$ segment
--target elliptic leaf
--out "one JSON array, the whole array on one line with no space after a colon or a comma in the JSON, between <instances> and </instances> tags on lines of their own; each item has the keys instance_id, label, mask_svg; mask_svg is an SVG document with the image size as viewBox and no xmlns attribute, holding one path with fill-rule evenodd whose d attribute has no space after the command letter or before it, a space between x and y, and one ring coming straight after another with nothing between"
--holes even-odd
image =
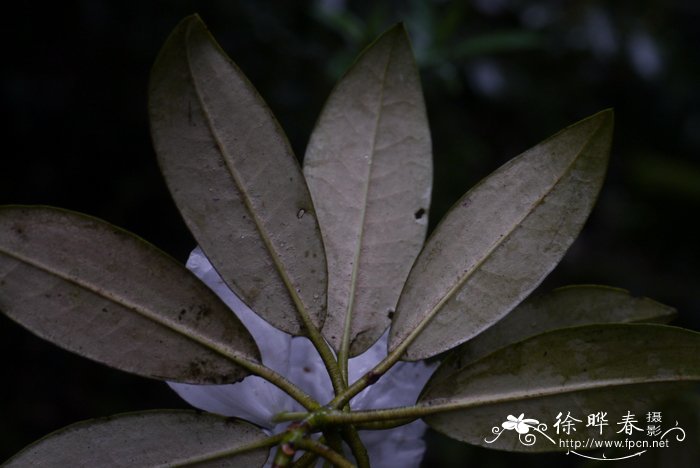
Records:
<instances>
[{"instance_id":1,"label":"elliptic leaf","mask_svg":"<svg viewBox=\"0 0 700 468\"><path fill-rule=\"evenodd\" d=\"M85 215L48 207L9 207L0 207L0 310L35 334L68 350L116 368L148 377L192 383L230 383L241 379L249 373L233 362L235 358L259 361L259 351L250 334L225 304L190 272L164 253L136 236L100 220Z\"/></svg>"},{"instance_id":2,"label":"elliptic leaf","mask_svg":"<svg viewBox=\"0 0 700 468\"><path fill-rule=\"evenodd\" d=\"M402 287L425 238L432 180L432 163L430 134L418 73L406 32L400 24L385 33L366 50L341 80L330 96L311 137L304 161L304 170L322 230L329 267L328 315L322 331L327 340L338 350L345 330L352 356L365 351L389 325Z\"/></svg>"},{"instance_id":3,"label":"elliptic leaf","mask_svg":"<svg viewBox=\"0 0 700 468\"><path fill-rule=\"evenodd\" d=\"M171 34L156 60L151 76L149 105L152 135L161 168L172 195L184 219L204 252L229 287L257 313L276 327L292 334L302 334L298 313L307 314L313 324L320 327L325 315L327 279L325 257L320 233L309 193L302 173L283 132L262 99L243 74L214 41L199 17L191 16L182 21Z\"/></svg>"},{"instance_id":4,"label":"elliptic leaf","mask_svg":"<svg viewBox=\"0 0 700 468\"><path fill-rule=\"evenodd\" d=\"M622 289L595 285L574 285L556 289L548 293L527 299L494 325L449 353L437 372L451 373L477 360L498 349L551 330L576 326L607 323L666 322L674 317L675 309L644 297L639 298L631 296L628 291Z\"/></svg>"},{"instance_id":5,"label":"elliptic leaf","mask_svg":"<svg viewBox=\"0 0 700 468\"><path fill-rule=\"evenodd\" d=\"M685 389L684 383L700 380L700 361L697 356L700 348L700 333L662 325L634 324L594 325L557 330L534 337L500 350L453 373L439 372L428 382L418 402L436 412L424 418L431 427L458 440L497 449L520 451L544 451L567 450L535 434L539 442L529 447L519 442L518 434L502 434L494 441L493 427L499 428L509 415L523 415L548 425L550 437L554 430L552 426L559 412L582 421L565 438L579 440L600 436L598 426L586 427L586 416L600 411L607 412L612 435L621 428L615 425L628 411L641 417L641 413L675 390Z\"/></svg>"},{"instance_id":6,"label":"elliptic leaf","mask_svg":"<svg viewBox=\"0 0 700 468\"><path fill-rule=\"evenodd\" d=\"M63 428L28 446L2 466L13 467L40 466L45 467L110 467L221 466L262 466L268 456L268 448L249 449L266 438L265 433L257 427L242 421L189 411L164 410L116 415L111 417L85 421Z\"/></svg>"},{"instance_id":7,"label":"elliptic leaf","mask_svg":"<svg viewBox=\"0 0 700 468\"><path fill-rule=\"evenodd\" d=\"M389 348L393 350L409 337L418 334L403 356L408 360L423 359L452 348L476 335L496 322L526 297L558 263L579 232L593 205L603 181L612 136L613 114L608 110L588 118L560 132L505 164L463 196L441 222L427 242L412 269L399 301L391 331Z\"/></svg>"}]
</instances>

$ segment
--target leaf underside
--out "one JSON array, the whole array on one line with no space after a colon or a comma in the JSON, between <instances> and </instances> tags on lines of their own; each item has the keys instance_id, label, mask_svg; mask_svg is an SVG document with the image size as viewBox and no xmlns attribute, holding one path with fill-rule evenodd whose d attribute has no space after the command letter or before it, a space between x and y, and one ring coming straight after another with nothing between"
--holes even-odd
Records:
<instances>
[{"instance_id":1,"label":"leaf underside","mask_svg":"<svg viewBox=\"0 0 700 468\"><path fill-rule=\"evenodd\" d=\"M232 362L231 355L259 362L260 356L253 338L223 302L192 274L170 257L136 236L95 218L55 208L8 206L0 208L0 310L37 335L68 350L118 369L148 377L191 383L230 383L241 379L249 373Z\"/></svg>"},{"instance_id":2,"label":"leaf underside","mask_svg":"<svg viewBox=\"0 0 700 468\"><path fill-rule=\"evenodd\" d=\"M368 48L339 82L326 103L311 137L304 160L304 171L321 226L329 267L328 315L322 333L336 350L340 348L345 329L351 356L364 352L389 326L402 287L425 238L432 181L432 162L430 133L418 73L406 32L400 24L385 33Z\"/></svg>"},{"instance_id":3,"label":"leaf underside","mask_svg":"<svg viewBox=\"0 0 700 468\"><path fill-rule=\"evenodd\" d=\"M500 350L452 373L438 371L428 383L419 399L420 405L446 410L423 418L431 427L455 439L491 448L514 451L550 451L565 450L538 436L539 442L532 446L521 445L515 432L502 434L495 442L489 444L484 439L494 439L492 427L501 427L507 416L521 414L547 424L550 436L555 432L552 426L558 413L568 414L583 421L566 439L579 440L599 436L598 427L585 427L586 415L602 411L608 412L612 435L621 428L614 425L629 411L639 416L654 404L678 391L687 389L687 384L700 380L700 361L696 358L700 344L700 333L662 325L634 324L595 325L558 330L540 335Z\"/></svg>"},{"instance_id":4,"label":"leaf underside","mask_svg":"<svg viewBox=\"0 0 700 468\"><path fill-rule=\"evenodd\" d=\"M160 410L145 412L124 414L76 423L53 433L27 447L7 461L6 467L46 466L55 467L84 466L96 467L171 466L263 466L268 455L267 448L241 452L242 449L265 438L265 434L258 428L245 422L191 411Z\"/></svg>"},{"instance_id":5,"label":"leaf underside","mask_svg":"<svg viewBox=\"0 0 700 468\"><path fill-rule=\"evenodd\" d=\"M664 323L670 321L675 315L675 309L644 297L632 297L627 290L597 285L574 285L556 289L548 293L527 299L493 326L448 353L437 372L447 374L458 370L457 365L464 367L496 350L533 336L557 329L594 324L647 322ZM439 378L436 372L433 377Z\"/></svg>"},{"instance_id":6,"label":"leaf underside","mask_svg":"<svg viewBox=\"0 0 700 468\"><path fill-rule=\"evenodd\" d=\"M430 357L459 345L494 324L528 295L557 264L578 234L594 203L603 181L612 136L613 118L612 111L603 111L560 132L505 164L463 196L452 208L428 240L412 269L401 295L390 333L389 349L394 350L407 338L418 335L405 352L404 360L416 360Z\"/></svg>"},{"instance_id":7,"label":"leaf underside","mask_svg":"<svg viewBox=\"0 0 700 468\"><path fill-rule=\"evenodd\" d=\"M191 16L182 21L171 34L159 55L151 73L149 104L152 137L162 171L172 195L185 221L202 249L228 286L249 306L274 326L291 334L302 334L302 324L297 313L306 314L314 326L321 327L325 316L327 280L325 254L310 195L301 171L282 130L265 103L243 74L214 41L199 17Z\"/></svg>"}]
</instances>

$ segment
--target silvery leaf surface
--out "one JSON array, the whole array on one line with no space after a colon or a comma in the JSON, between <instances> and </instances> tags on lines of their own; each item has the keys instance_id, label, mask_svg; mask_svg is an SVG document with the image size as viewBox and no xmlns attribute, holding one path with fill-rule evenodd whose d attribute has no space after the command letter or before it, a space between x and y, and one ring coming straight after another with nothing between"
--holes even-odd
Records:
<instances>
[{"instance_id":1,"label":"silvery leaf surface","mask_svg":"<svg viewBox=\"0 0 700 468\"><path fill-rule=\"evenodd\" d=\"M548 331L575 326L608 323L630 323L645 322L664 323L670 321L675 315L675 309L645 297L635 297L625 290L611 287L595 285L574 285L555 289L547 293L532 297L526 300L493 326L451 351L442 362L440 368L440 373L450 373L475 361L498 349Z\"/></svg>"},{"instance_id":2,"label":"silvery leaf surface","mask_svg":"<svg viewBox=\"0 0 700 468\"><path fill-rule=\"evenodd\" d=\"M608 110L596 114L565 129L505 164L466 193L451 209L428 240L411 271L400 298L391 330L389 348L393 351L411 336L412 341L403 355L406 360L424 359L450 349L472 338L499 320L532 292L561 259L578 234L592 208L604 178L612 136L613 114Z\"/></svg>"},{"instance_id":3,"label":"silvery leaf surface","mask_svg":"<svg viewBox=\"0 0 700 468\"><path fill-rule=\"evenodd\" d=\"M98 219L81 214L49 207L8 206L0 208L0 310L37 335L65 349L116 368L148 377L200 384L236 382L249 374L235 362L239 359L260 361L259 351L249 332L216 295L181 265L161 251L134 235Z\"/></svg>"},{"instance_id":4,"label":"silvery leaf surface","mask_svg":"<svg viewBox=\"0 0 700 468\"><path fill-rule=\"evenodd\" d=\"M238 466L262 467L270 452L267 448L250 450L246 448L265 439L265 433L257 427L239 420L191 411L160 410L137 413L130 413L80 422L59 430L30 445L6 462L5 467L24 467L28 466L57 467L79 466L92 467L135 467L198 466L215 467Z\"/></svg>"},{"instance_id":5,"label":"silvery leaf surface","mask_svg":"<svg viewBox=\"0 0 700 468\"><path fill-rule=\"evenodd\" d=\"M311 137L304 160L304 170L322 230L329 266L328 315L322 333L338 351L344 336L352 356L357 355L373 344L389 325L403 284L425 238L432 181L432 159L430 134L419 76L405 29L398 24L385 33L366 49L340 81L327 101Z\"/></svg>"},{"instance_id":6,"label":"silvery leaf surface","mask_svg":"<svg viewBox=\"0 0 700 468\"><path fill-rule=\"evenodd\" d=\"M300 314L305 314L314 326L321 327L325 316L327 280L325 256L320 232L304 177L282 130L269 109L245 76L220 48L197 15L182 20L173 32L160 52L151 73L149 106L152 135L160 166L174 200L193 235L226 283L244 302L274 326L291 334L304 334Z\"/></svg>"},{"instance_id":7,"label":"silvery leaf surface","mask_svg":"<svg viewBox=\"0 0 700 468\"><path fill-rule=\"evenodd\" d=\"M419 399L419 405L428 407L435 413L423 418L431 427L455 439L490 448L515 451L560 451L568 449L531 430L539 442L532 445L522 444L517 433L499 430L508 415L524 415L545 424L548 428L539 428L553 438L557 430L556 419L559 412L564 419L568 413L579 421L576 430L560 437L583 441L590 437L600 438L602 429L607 430L609 440L619 434L620 426L616 424L629 412L636 415L639 427L645 414L656 404L680 391L686 391L700 380L700 361L697 356L700 348L700 333L663 325L639 324L616 324L583 326L551 331L501 349L475 362L453 372L437 371L428 383ZM607 412L609 427L587 426L587 416L601 411Z\"/></svg>"}]
</instances>

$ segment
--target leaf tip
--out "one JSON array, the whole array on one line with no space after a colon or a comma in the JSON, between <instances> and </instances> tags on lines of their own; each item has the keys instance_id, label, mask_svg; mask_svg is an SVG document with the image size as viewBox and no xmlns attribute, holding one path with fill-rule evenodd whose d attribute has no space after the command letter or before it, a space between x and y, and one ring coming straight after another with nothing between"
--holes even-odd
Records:
<instances>
[{"instance_id":1,"label":"leaf tip","mask_svg":"<svg viewBox=\"0 0 700 468\"><path fill-rule=\"evenodd\" d=\"M605 130L611 133L614 126L614 108L607 108L596 113L585 119L583 121L595 122L597 123L596 127L600 130Z\"/></svg>"}]
</instances>

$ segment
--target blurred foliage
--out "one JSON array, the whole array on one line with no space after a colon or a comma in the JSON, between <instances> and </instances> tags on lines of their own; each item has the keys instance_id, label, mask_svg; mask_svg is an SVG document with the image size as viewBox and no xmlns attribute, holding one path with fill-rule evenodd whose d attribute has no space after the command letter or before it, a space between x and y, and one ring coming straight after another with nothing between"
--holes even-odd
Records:
<instances>
[{"instance_id":1,"label":"blurred foliage","mask_svg":"<svg viewBox=\"0 0 700 468\"><path fill-rule=\"evenodd\" d=\"M198 11L233 59L238 63L273 109L300 158L313 124L333 84L361 48L396 21L406 22L420 65L433 136L435 167L432 226L464 191L502 163L566 125L604 108L615 107L617 124L611 166L599 203L583 233L543 288L576 282L599 283L622 287L679 308L678 324L700 330L700 252L696 220L700 207L700 4L691 0L603 1L570 0L374 1L162 1L74 0L60 3L8 2L5 8L3 73L0 78L4 124L0 177L0 203L51 204L89 213L134 231L184 261L194 244L165 190L151 147L146 112L148 70L167 34L182 17ZM81 419L136 409L186 406L161 384L111 371L47 345L3 318L0 324L0 350L5 374L0 392L0 460L51 430ZM559 455L525 456L465 447L431 432L427 459L435 466L513 466L514 462L545 466L585 466L584 460ZM661 458L674 450L658 451Z\"/></svg>"}]
</instances>

